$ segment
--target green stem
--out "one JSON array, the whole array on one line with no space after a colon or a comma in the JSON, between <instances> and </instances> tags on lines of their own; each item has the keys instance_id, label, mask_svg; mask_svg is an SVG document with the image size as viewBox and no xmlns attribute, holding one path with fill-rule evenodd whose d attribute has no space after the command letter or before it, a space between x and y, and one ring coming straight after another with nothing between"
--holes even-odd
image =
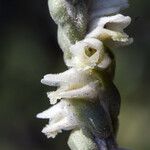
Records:
<instances>
[{"instance_id":1,"label":"green stem","mask_svg":"<svg viewBox=\"0 0 150 150\"><path fill-rule=\"evenodd\" d=\"M92 135L88 133L89 132L82 130L84 129L80 129L76 130L72 131L72 132L69 138L68 143L69 146L71 150L98 150L97 146L93 138L92 139Z\"/></svg>"}]
</instances>

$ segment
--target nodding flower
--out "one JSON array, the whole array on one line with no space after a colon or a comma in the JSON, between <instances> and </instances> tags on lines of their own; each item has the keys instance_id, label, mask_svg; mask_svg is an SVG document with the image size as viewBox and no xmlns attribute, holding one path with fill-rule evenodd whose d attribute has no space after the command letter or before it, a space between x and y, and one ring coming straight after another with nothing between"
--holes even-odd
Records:
<instances>
[{"instance_id":1,"label":"nodding flower","mask_svg":"<svg viewBox=\"0 0 150 150\"><path fill-rule=\"evenodd\" d=\"M102 42L99 40L95 38L86 38L83 40L78 42L72 46L70 48L70 52L72 56L72 57L68 66L70 67L81 68L95 68L93 67L107 68L111 62L111 60L106 52Z\"/></svg>"},{"instance_id":2,"label":"nodding flower","mask_svg":"<svg viewBox=\"0 0 150 150\"><path fill-rule=\"evenodd\" d=\"M128 36L124 31L124 30L131 22L131 18L128 16L124 16L120 14L116 14L118 15L109 16L100 18L95 22L91 25L91 31L87 34L86 38L94 38L98 39L103 42L104 45L112 49L112 48L116 47L120 47L128 45L132 43L133 41L133 39Z\"/></svg>"}]
</instances>

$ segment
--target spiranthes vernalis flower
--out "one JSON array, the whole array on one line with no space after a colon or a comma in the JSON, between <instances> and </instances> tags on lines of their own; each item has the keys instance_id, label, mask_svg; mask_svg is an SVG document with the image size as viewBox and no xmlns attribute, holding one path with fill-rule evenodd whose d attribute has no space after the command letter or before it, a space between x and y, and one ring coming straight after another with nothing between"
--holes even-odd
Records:
<instances>
[{"instance_id":1,"label":"spiranthes vernalis flower","mask_svg":"<svg viewBox=\"0 0 150 150\"><path fill-rule=\"evenodd\" d=\"M103 108L99 103L91 103L82 99L71 99L73 100L66 99L62 99L61 101L47 110L43 112L38 114L37 117L40 118L45 119L49 119L49 123L42 131L43 133L47 135L48 138L54 138L57 134L62 132L62 130L66 130L81 129L79 128L90 130L92 134L93 133L98 134L102 137L107 137L111 134L112 130L111 126L110 125L110 121L108 117L107 118L107 114Z\"/></svg>"},{"instance_id":2,"label":"spiranthes vernalis flower","mask_svg":"<svg viewBox=\"0 0 150 150\"><path fill-rule=\"evenodd\" d=\"M124 31L125 28L130 24L131 20L132 19L128 16L124 16L120 14L116 14L118 15L104 17L100 18L95 22L91 26L91 30L87 35L86 37L89 38L96 38L103 42L104 44L105 45L110 48L123 46L131 44L133 41L133 39L128 36Z\"/></svg>"},{"instance_id":3,"label":"spiranthes vernalis flower","mask_svg":"<svg viewBox=\"0 0 150 150\"><path fill-rule=\"evenodd\" d=\"M99 40L95 38L86 38L83 40L78 42L72 46L70 48L70 52L72 56L68 65L69 67L73 67L85 69L97 67L102 68L107 68L111 62L111 60L106 52L102 42Z\"/></svg>"},{"instance_id":4,"label":"spiranthes vernalis flower","mask_svg":"<svg viewBox=\"0 0 150 150\"><path fill-rule=\"evenodd\" d=\"M69 69L59 74L49 74L45 75L41 82L49 86L56 86L58 90L46 93L52 106L47 110L37 115L38 118L49 119L49 123L42 131L48 138L52 137L53 138L63 130L73 130L69 139L69 145L72 150L96 150L100 149L111 150L117 150L116 137L118 126L118 118L120 107L120 96L118 91L113 82L115 66L115 58L110 50L117 46L124 46L132 43L133 39L128 36L123 30L131 23L131 18L117 13L128 6L127 0L86 0L88 1L80 0L49 0L49 5L50 13L53 19L58 26L58 42L64 53L65 62ZM76 139L80 136L80 140ZM96 142L97 146L94 146Z\"/></svg>"},{"instance_id":5,"label":"spiranthes vernalis flower","mask_svg":"<svg viewBox=\"0 0 150 150\"><path fill-rule=\"evenodd\" d=\"M47 94L50 100L51 105L52 104L55 104L57 101L58 100L66 98L71 99L75 98L84 99L91 101L95 101L97 98L100 92L99 89L101 82L102 81L98 79L96 75L93 75L93 73L91 69L82 70L77 68L72 68L62 73L56 74L51 74L45 75L43 79L40 81L44 84L51 86L57 86L59 87L56 91L52 92L48 92Z\"/></svg>"}]
</instances>

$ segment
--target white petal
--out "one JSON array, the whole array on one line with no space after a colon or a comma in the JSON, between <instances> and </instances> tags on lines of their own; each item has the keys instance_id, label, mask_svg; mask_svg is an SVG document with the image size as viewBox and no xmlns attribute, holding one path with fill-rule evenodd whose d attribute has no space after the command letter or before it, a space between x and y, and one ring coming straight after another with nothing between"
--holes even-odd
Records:
<instances>
[{"instance_id":1,"label":"white petal","mask_svg":"<svg viewBox=\"0 0 150 150\"><path fill-rule=\"evenodd\" d=\"M54 138L57 134L57 133L61 133L62 130L70 130L74 129L77 125L78 124L72 124L74 123L70 121L72 120L70 120L66 117L67 118L64 118L61 120L55 123L47 125L42 131L43 134L44 132L45 136L46 134L48 138L52 138L50 137Z\"/></svg>"},{"instance_id":2,"label":"white petal","mask_svg":"<svg viewBox=\"0 0 150 150\"><path fill-rule=\"evenodd\" d=\"M91 27L91 32L88 34L87 34L86 38L96 38L105 43L103 44L111 48L115 47L116 45L119 46L129 45L132 41L126 33L124 33L124 29L130 24L131 20L131 18L130 17L121 15L122 14L118 14L116 15L107 17L103 17L98 20ZM115 43L116 41L117 43L117 44ZM114 41L114 46L113 44Z\"/></svg>"},{"instance_id":3,"label":"white petal","mask_svg":"<svg viewBox=\"0 0 150 150\"><path fill-rule=\"evenodd\" d=\"M61 91L57 92L57 97L55 91L54 93L50 93L49 96L50 99L56 99L54 98L63 99L67 99L65 98L70 99L77 98L81 99L80 98L92 101L93 101L94 99L95 101L98 96L99 92L98 85L99 87L98 81L94 81L96 82L92 82L87 85L80 88L74 89L75 90Z\"/></svg>"},{"instance_id":4,"label":"white petal","mask_svg":"<svg viewBox=\"0 0 150 150\"><path fill-rule=\"evenodd\" d=\"M98 22L97 23L98 26L103 27L106 25L108 26L105 28L116 31L121 31L127 27L131 22L131 18L128 16L124 16L120 14L117 14L117 15L105 17L100 18Z\"/></svg>"},{"instance_id":5,"label":"white petal","mask_svg":"<svg viewBox=\"0 0 150 150\"><path fill-rule=\"evenodd\" d=\"M65 83L66 81L66 84L72 75L73 77L73 75L75 71L74 69L70 69L62 73L56 74L51 74L45 75L43 79L42 78L41 83L51 86L60 86L61 83Z\"/></svg>"},{"instance_id":6,"label":"white petal","mask_svg":"<svg viewBox=\"0 0 150 150\"><path fill-rule=\"evenodd\" d=\"M49 120L53 119L53 117L57 116L55 117L62 116L62 113L60 112L63 112L65 107L65 104L63 103L59 103L54 106L56 107L53 106L46 110L41 113L37 114L37 118L46 119L51 119Z\"/></svg>"},{"instance_id":7,"label":"white petal","mask_svg":"<svg viewBox=\"0 0 150 150\"><path fill-rule=\"evenodd\" d=\"M114 31L123 31L123 29L125 29L131 22L131 18L128 16L124 16L120 14L118 14L113 16L103 17L99 18L95 23L90 26L91 30L90 28L91 32L85 37L94 37L89 35L93 32L96 32L93 30L97 30L97 27L100 31L103 28Z\"/></svg>"},{"instance_id":8,"label":"white petal","mask_svg":"<svg viewBox=\"0 0 150 150\"><path fill-rule=\"evenodd\" d=\"M101 63L98 64L98 67L102 69L104 69L108 68L111 63L111 61L110 57L106 54L104 58L101 62Z\"/></svg>"},{"instance_id":9,"label":"white petal","mask_svg":"<svg viewBox=\"0 0 150 150\"><path fill-rule=\"evenodd\" d=\"M58 129L54 131L51 131L51 127L52 126L48 125L44 128L43 127L42 133L43 133L49 138L55 138L57 134L62 132L63 131Z\"/></svg>"},{"instance_id":10,"label":"white petal","mask_svg":"<svg viewBox=\"0 0 150 150\"><path fill-rule=\"evenodd\" d=\"M45 75L43 79L40 81L44 84L51 86L62 86L66 85L70 86L70 85L74 84L74 86L78 86L81 85L81 86L88 82L89 82L93 79L92 78L89 74L88 72L84 72L81 70L76 68L72 68L62 73L56 74L51 74Z\"/></svg>"},{"instance_id":11,"label":"white petal","mask_svg":"<svg viewBox=\"0 0 150 150\"><path fill-rule=\"evenodd\" d=\"M38 114L37 117L40 118L49 119L49 123L42 131L43 133L47 135L48 138L52 137L53 138L59 133L63 130L70 130L75 128L79 125L79 121L78 120L75 112L73 107L68 100L62 100L62 101L58 103L42 113Z\"/></svg>"}]
</instances>

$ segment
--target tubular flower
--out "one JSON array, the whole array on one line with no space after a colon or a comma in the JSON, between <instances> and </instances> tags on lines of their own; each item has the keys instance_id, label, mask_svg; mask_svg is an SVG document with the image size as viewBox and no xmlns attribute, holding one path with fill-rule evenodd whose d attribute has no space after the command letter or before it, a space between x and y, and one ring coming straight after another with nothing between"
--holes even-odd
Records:
<instances>
[{"instance_id":1,"label":"tubular flower","mask_svg":"<svg viewBox=\"0 0 150 150\"><path fill-rule=\"evenodd\" d=\"M118 117L120 109L120 96L118 91L113 82L115 67L115 58L111 50L115 47L121 47L132 43L133 39L128 36L123 30L132 22L130 17L117 14L120 10L128 6L127 0L86 0L88 1L80 0L49 0L49 5L50 13L55 22L58 26L58 41L64 53L65 62L69 69L59 74L46 74L40 82L46 85L57 87L57 90L47 93L51 105L49 109L37 115L38 118L49 119L48 125L41 131L49 138L53 138L63 130L73 130L69 138L68 143L69 147L73 150L120 150L116 143L116 138L118 127ZM88 15L89 21L87 18Z\"/></svg>"},{"instance_id":2,"label":"tubular flower","mask_svg":"<svg viewBox=\"0 0 150 150\"><path fill-rule=\"evenodd\" d=\"M103 68L107 68L111 62L111 60L106 52L102 42L99 40L95 38L86 38L83 40L78 42L74 45L70 47L70 52L72 55L72 57L70 61L69 67L78 67L83 69L84 68L92 68L96 67Z\"/></svg>"},{"instance_id":3,"label":"tubular flower","mask_svg":"<svg viewBox=\"0 0 150 150\"><path fill-rule=\"evenodd\" d=\"M55 104L57 101L58 100L66 98L80 98L89 99L90 101L94 101L95 98L96 100L98 93L99 95L99 85L101 81L100 81L95 77L92 74L92 70L88 69L89 70L83 70L76 68L72 68L60 74L49 74L45 76L44 77L41 81L44 84L46 84L50 86L58 86L59 88L54 92L48 92L47 94L50 100L51 105L52 104Z\"/></svg>"},{"instance_id":4,"label":"tubular flower","mask_svg":"<svg viewBox=\"0 0 150 150\"><path fill-rule=\"evenodd\" d=\"M73 129L79 125L78 119L77 119L75 114L74 116L74 112L72 106L69 101L63 100L62 101L58 103L49 109L37 115L38 118L49 119L49 123L42 131L43 133L47 135L48 138L52 137L53 138L59 133L63 130L69 130Z\"/></svg>"},{"instance_id":5,"label":"tubular flower","mask_svg":"<svg viewBox=\"0 0 150 150\"><path fill-rule=\"evenodd\" d=\"M57 134L62 132L62 130L69 130L83 128L89 129L92 133L98 132L97 135L100 131L102 137L105 136L109 136L111 132L111 129L109 121L110 121L108 117L107 118L107 114L104 110L100 105L95 105L94 103L86 102L83 99L81 102L81 99L70 99L72 100L66 99L62 99L61 101L47 110L37 115L38 118L47 119L49 119L49 123L42 131L43 133L47 135L48 138L54 138ZM100 123L103 122L103 124Z\"/></svg>"},{"instance_id":6,"label":"tubular flower","mask_svg":"<svg viewBox=\"0 0 150 150\"><path fill-rule=\"evenodd\" d=\"M104 44L105 45L110 48L113 48L117 46L117 47L124 46L131 44L133 41L133 39L128 36L124 31L124 30L131 22L131 18L128 16L124 16L120 14L116 14L118 15L103 17L98 20L90 27L92 28L91 32L85 37L90 38L96 38L103 42Z\"/></svg>"}]
</instances>

